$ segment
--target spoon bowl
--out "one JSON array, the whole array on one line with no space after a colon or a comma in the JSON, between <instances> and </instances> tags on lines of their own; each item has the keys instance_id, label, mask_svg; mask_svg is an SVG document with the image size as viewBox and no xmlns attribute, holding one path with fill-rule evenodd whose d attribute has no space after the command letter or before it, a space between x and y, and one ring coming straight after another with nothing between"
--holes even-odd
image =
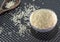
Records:
<instances>
[{"instance_id":1,"label":"spoon bowl","mask_svg":"<svg viewBox=\"0 0 60 42\"><path fill-rule=\"evenodd\" d=\"M21 0L4 0L0 8L0 14L13 9L15 8L20 4ZM7 2L8 4L10 1L14 1L16 3L14 5L9 8L7 8L5 7Z\"/></svg>"}]
</instances>

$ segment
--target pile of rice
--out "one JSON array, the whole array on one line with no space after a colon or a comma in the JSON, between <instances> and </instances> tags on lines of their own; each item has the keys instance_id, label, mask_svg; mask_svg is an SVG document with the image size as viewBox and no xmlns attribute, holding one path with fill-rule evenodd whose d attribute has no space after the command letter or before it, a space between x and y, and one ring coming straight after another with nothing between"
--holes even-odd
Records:
<instances>
[{"instance_id":1,"label":"pile of rice","mask_svg":"<svg viewBox=\"0 0 60 42\"><path fill-rule=\"evenodd\" d=\"M37 10L33 12L32 13L30 17L30 19L31 25L37 28L42 29L51 28L49 27L55 26L55 25L57 22L57 16L54 14L56 13L48 9L39 9L41 10Z\"/></svg>"}]
</instances>

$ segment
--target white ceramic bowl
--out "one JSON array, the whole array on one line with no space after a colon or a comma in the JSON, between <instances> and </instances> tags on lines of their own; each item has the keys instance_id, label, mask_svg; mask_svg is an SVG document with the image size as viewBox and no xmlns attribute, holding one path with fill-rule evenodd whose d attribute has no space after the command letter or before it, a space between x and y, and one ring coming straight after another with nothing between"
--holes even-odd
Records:
<instances>
[{"instance_id":1,"label":"white ceramic bowl","mask_svg":"<svg viewBox=\"0 0 60 42\"><path fill-rule=\"evenodd\" d=\"M49 9L38 9L41 10L47 10L52 13L53 18L54 16L55 22L54 20L54 25L51 26L45 29L40 29L32 25L32 23L31 25L34 30L41 32L47 32L52 30L52 28L53 30L57 23L57 16L55 12ZM32 20L30 19L30 24L31 22L31 21ZM31 18L32 13L30 16L30 17ZM35 12L38 10L34 11ZM51 19L52 19L52 18L51 17Z\"/></svg>"}]
</instances>

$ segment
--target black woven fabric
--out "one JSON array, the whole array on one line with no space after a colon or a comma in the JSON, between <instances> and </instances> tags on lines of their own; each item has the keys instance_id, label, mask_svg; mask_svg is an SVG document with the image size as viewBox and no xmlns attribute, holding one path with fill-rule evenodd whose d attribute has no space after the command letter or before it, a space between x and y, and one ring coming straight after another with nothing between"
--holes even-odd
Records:
<instances>
[{"instance_id":1,"label":"black woven fabric","mask_svg":"<svg viewBox=\"0 0 60 42\"><path fill-rule=\"evenodd\" d=\"M3 27L3 32L0 34L0 42L60 42L60 29L59 29L59 26L60 26L60 0L36 0L34 2L32 0L21 0L21 4L17 7L18 8L17 10L16 9L3 13L4 15L2 15L0 16L0 26ZM48 41L40 40L36 38L30 34L30 35L25 34L25 37L22 38L21 36L19 36L19 34L16 33L18 31L18 27L13 24L13 22L10 19L12 17L10 13L14 14L14 12L16 12L19 11L21 9L21 10L24 10L24 3L27 3L27 6L30 2L32 5L35 5L35 6L39 7L39 10L40 8L48 8L48 9L52 9L53 11L55 11L58 17L58 23L57 23L58 26L57 28L58 28L58 31L55 37ZM12 34L11 35L12 35L12 37L8 34L8 32L12 32ZM42 2L46 3L44 5L42 5ZM5 25L3 25L5 23ZM28 38L28 40L26 40ZM0 1L1 2L1 0ZM18 7L19 7L19 8Z\"/></svg>"}]
</instances>

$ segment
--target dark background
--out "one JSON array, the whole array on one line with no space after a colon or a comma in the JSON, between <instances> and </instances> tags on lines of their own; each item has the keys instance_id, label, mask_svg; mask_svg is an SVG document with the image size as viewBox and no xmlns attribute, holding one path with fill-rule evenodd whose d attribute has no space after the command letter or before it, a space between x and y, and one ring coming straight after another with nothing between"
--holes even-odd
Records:
<instances>
[{"instance_id":1,"label":"dark background","mask_svg":"<svg viewBox=\"0 0 60 42\"><path fill-rule=\"evenodd\" d=\"M3 27L4 30L3 31L1 35L0 33L0 41L3 42L3 41L6 42L60 42L60 28L55 38L51 39L52 40L48 41L39 40L35 38L31 35L27 35L27 33L24 38L20 37L19 34L15 33L16 32L18 31L18 30L16 26L15 27L12 21L9 19L13 16L10 15L12 14L13 14L18 11L19 11L19 9L24 10L24 3L30 4L28 3L30 3L37 6L41 8L46 8L51 9L56 12L58 19L58 23L57 24L59 29L60 23L60 0L37 0L33 2L32 0L21 0L21 5L20 3L19 8L17 7L18 8L16 11L16 9L3 13L5 15L1 15L0 18L0 26ZM8 32L12 32L12 36L11 38L8 34ZM42 5L42 2L44 2L44 5ZM28 38L28 40L25 39ZM0 1L1 3L1 0ZM5 25L4 26L4 24L5 24ZM10 13L11 13L11 14L10 14ZM14 32L14 31L15 31L15 32Z\"/></svg>"}]
</instances>

